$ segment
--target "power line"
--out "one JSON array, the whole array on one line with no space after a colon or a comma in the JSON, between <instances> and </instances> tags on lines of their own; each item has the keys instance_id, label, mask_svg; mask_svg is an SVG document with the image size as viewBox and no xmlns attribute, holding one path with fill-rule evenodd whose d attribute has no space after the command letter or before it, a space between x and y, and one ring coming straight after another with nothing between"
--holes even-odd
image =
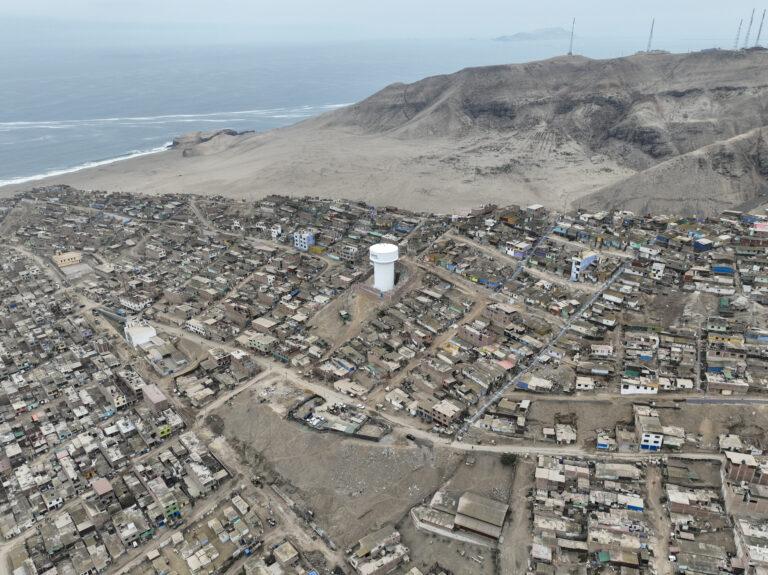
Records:
<instances>
[{"instance_id":1,"label":"power line","mask_svg":"<svg viewBox=\"0 0 768 575\"><path fill-rule=\"evenodd\" d=\"M755 9L753 8L749 21L744 43L744 48L747 48L749 43L749 39L753 22L754 17Z\"/></svg>"},{"instance_id":2,"label":"power line","mask_svg":"<svg viewBox=\"0 0 768 575\"><path fill-rule=\"evenodd\" d=\"M766 9L764 9L762 13L761 21L759 26L755 43L755 47L759 46L760 39L762 31L766 13Z\"/></svg>"},{"instance_id":3,"label":"power line","mask_svg":"<svg viewBox=\"0 0 768 575\"><path fill-rule=\"evenodd\" d=\"M655 23L655 18L653 18L649 36L647 46L646 52L650 53L651 49L653 36Z\"/></svg>"},{"instance_id":4,"label":"power line","mask_svg":"<svg viewBox=\"0 0 768 575\"><path fill-rule=\"evenodd\" d=\"M737 31L736 39L735 40L733 49L736 50L738 49L738 45L740 37L742 27L743 23L743 19L740 19Z\"/></svg>"}]
</instances>

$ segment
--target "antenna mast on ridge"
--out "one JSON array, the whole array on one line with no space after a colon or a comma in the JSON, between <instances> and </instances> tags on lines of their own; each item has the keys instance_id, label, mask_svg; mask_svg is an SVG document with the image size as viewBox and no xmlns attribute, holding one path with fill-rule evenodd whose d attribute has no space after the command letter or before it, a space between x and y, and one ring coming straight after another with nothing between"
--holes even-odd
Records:
<instances>
[{"instance_id":1,"label":"antenna mast on ridge","mask_svg":"<svg viewBox=\"0 0 768 575\"><path fill-rule=\"evenodd\" d=\"M646 53L650 53L651 49L654 30L655 22L655 18L653 18L647 45Z\"/></svg>"},{"instance_id":2,"label":"antenna mast on ridge","mask_svg":"<svg viewBox=\"0 0 768 575\"><path fill-rule=\"evenodd\" d=\"M739 26L738 26L736 39L734 43L734 48L732 49L737 50L738 48L738 43L740 38L741 30L743 23L743 19L740 19Z\"/></svg>"},{"instance_id":3,"label":"antenna mast on ridge","mask_svg":"<svg viewBox=\"0 0 768 575\"><path fill-rule=\"evenodd\" d=\"M754 15L755 11L754 7L753 9L750 18L745 38L744 45L743 47L746 48L748 47L749 39L753 22Z\"/></svg>"},{"instance_id":4,"label":"antenna mast on ridge","mask_svg":"<svg viewBox=\"0 0 768 575\"><path fill-rule=\"evenodd\" d=\"M762 15L756 38L755 45L754 44L755 47L759 46L760 39L763 27L765 17L766 13L766 9L764 9Z\"/></svg>"},{"instance_id":5,"label":"antenna mast on ridge","mask_svg":"<svg viewBox=\"0 0 768 575\"><path fill-rule=\"evenodd\" d=\"M572 27L570 37L570 41L568 54L570 57L573 53L573 44L574 36L575 22L575 18L574 16L572 23Z\"/></svg>"}]
</instances>

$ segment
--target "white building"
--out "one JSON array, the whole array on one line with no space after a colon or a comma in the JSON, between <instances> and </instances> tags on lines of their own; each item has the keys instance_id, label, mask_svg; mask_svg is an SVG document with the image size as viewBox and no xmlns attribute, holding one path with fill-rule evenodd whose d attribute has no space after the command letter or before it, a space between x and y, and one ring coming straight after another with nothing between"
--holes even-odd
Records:
<instances>
[{"instance_id":1,"label":"white building","mask_svg":"<svg viewBox=\"0 0 768 575\"><path fill-rule=\"evenodd\" d=\"M207 337L207 331L203 323L198 320L194 319L190 319L184 325L185 329L202 337Z\"/></svg>"},{"instance_id":2,"label":"white building","mask_svg":"<svg viewBox=\"0 0 768 575\"><path fill-rule=\"evenodd\" d=\"M661 449L663 441L663 435L654 433L642 433L640 447L642 450L653 451L658 451Z\"/></svg>"},{"instance_id":3,"label":"white building","mask_svg":"<svg viewBox=\"0 0 768 575\"><path fill-rule=\"evenodd\" d=\"M145 247L145 253L148 258L157 259L163 259L168 255L165 249L161 247L154 244L147 244Z\"/></svg>"},{"instance_id":4,"label":"white building","mask_svg":"<svg viewBox=\"0 0 768 575\"><path fill-rule=\"evenodd\" d=\"M637 378L623 378L621 385L621 395L646 394L658 394L659 384L644 377Z\"/></svg>"},{"instance_id":5,"label":"white building","mask_svg":"<svg viewBox=\"0 0 768 575\"><path fill-rule=\"evenodd\" d=\"M118 301L123 308L126 308L134 312L139 312L152 305L152 298L144 296L128 297L130 296L121 296Z\"/></svg>"},{"instance_id":6,"label":"white building","mask_svg":"<svg viewBox=\"0 0 768 575\"><path fill-rule=\"evenodd\" d=\"M591 344L591 355L597 357L612 357L614 354L614 349L613 345L609 344Z\"/></svg>"},{"instance_id":7,"label":"white building","mask_svg":"<svg viewBox=\"0 0 768 575\"><path fill-rule=\"evenodd\" d=\"M127 322L124 328L124 335L129 344L135 348L143 345L149 342L152 338L156 337L157 333L154 327L143 321L132 320Z\"/></svg>"},{"instance_id":8,"label":"white building","mask_svg":"<svg viewBox=\"0 0 768 575\"><path fill-rule=\"evenodd\" d=\"M268 334L250 331L247 331L237 338L237 342L251 349L254 349L264 354L270 353L273 348L278 344L278 339Z\"/></svg>"}]
</instances>

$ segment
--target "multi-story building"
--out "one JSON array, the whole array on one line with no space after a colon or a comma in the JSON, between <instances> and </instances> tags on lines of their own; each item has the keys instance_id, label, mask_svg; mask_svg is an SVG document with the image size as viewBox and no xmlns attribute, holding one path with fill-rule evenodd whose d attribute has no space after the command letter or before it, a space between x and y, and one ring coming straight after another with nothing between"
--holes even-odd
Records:
<instances>
[{"instance_id":1,"label":"multi-story building","mask_svg":"<svg viewBox=\"0 0 768 575\"><path fill-rule=\"evenodd\" d=\"M122 307L137 313L151 306L153 299L145 295L138 294L134 296L123 295L119 298L119 302Z\"/></svg>"},{"instance_id":2,"label":"multi-story building","mask_svg":"<svg viewBox=\"0 0 768 575\"><path fill-rule=\"evenodd\" d=\"M305 229L295 231L293 236L294 246L297 250L305 252L308 251L311 246L315 245L315 230Z\"/></svg>"},{"instance_id":3,"label":"multi-story building","mask_svg":"<svg viewBox=\"0 0 768 575\"><path fill-rule=\"evenodd\" d=\"M185 329L189 331L202 337L207 337L208 332L206 328L203 323L198 320L194 319L189 319L184 325Z\"/></svg>"},{"instance_id":4,"label":"multi-story building","mask_svg":"<svg viewBox=\"0 0 768 575\"><path fill-rule=\"evenodd\" d=\"M350 244L344 244L341 249L340 256L343 261L351 262L356 262L359 256L359 251L358 247Z\"/></svg>"},{"instance_id":5,"label":"multi-story building","mask_svg":"<svg viewBox=\"0 0 768 575\"><path fill-rule=\"evenodd\" d=\"M75 251L71 251L57 254L52 257L53 262L60 268L73 265L79 264L82 260L82 256L81 252Z\"/></svg>"},{"instance_id":6,"label":"multi-story building","mask_svg":"<svg viewBox=\"0 0 768 575\"><path fill-rule=\"evenodd\" d=\"M116 385L108 385L101 387L102 392L105 397L116 410L123 408L127 405L127 398L119 389Z\"/></svg>"}]
</instances>

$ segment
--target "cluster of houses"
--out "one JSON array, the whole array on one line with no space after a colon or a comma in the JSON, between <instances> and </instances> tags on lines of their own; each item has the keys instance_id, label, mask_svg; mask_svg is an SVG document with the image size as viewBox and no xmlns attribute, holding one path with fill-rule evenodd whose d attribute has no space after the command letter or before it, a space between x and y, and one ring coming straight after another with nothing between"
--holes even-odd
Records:
<instances>
[{"instance_id":1,"label":"cluster of houses","mask_svg":"<svg viewBox=\"0 0 768 575\"><path fill-rule=\"evenodd\" d=\"M597 432L595 451L673 453L698 439L681 425L664 397L751 395L768 389L768 320L762 308L768 301L768 216L730 211L707 219L611 212L556 214L540 206L486 206L465 216L437 216L356 202L274 197L247 203L224 199L87 192L59 185L0 201L0 219L14 212L10 245L0 248L0 533L8 539L34 528L11 562L23 572L102 572L146 541L185 520L195 503L212 496L230 475L188 426L180 411L200 408L259 373L258 355L279 361L379 410L408 413L419 427L452 436L483 405L476 427L500 436L528 440L533 394L644 396L632 407L632 422ZM628 462L539 456L535 477L531 563L534 572L553 573L565 565L588 565L595 572L649 573L662 536L678 572L735 573L768 563L768 469L759 440L728 434L720 437L724 483L687 461L670 459L663 466L663 510L670 522L669 538L648 528L646 467ZM183 537L145 561L156 572L216 570L252 545L248 505L234 500L217 517L194 523L201 535ZM419 529L462 541L499 540L510 509L469 491L455 498L438 494L410 514ZM315 323L327 309L369 285L368 248L380 242L396 244L403 259L396 267L396 289L387 296L367 291L373 311L338 341L327 341ZM395 529L386 527L361 539L346 557L356 572L372 575L405 568L410 553ZM298 418L317 429L357 434L372 423L364 409L309 403ZM307 566L295 544L286 542L244 567L247 573L299 572ZM540 423L544 439L564 446L577 442L576 421L562 415ZM187 333L199 350L178 337L157 333L163 326ZM97 315L117 330L93 324ZM350 312L338 309L346 325Z\"/></svg>"},{"instance_id":2,"label":"cluster of houses","mask_svg":"<svg viewBox=\"0 0 768 575\"><path fill-rule=\"evenodd\" d=\"M612 568L614 572L637 573L650 573L649 526L645 514L645 473L642 466L623 462L592 462L576 458L563 458L539 456L535 473L535 489L533 499L533 541L529 557L535 573L555 573L554 568L589 566L596 568Z\"/></svg>"},{"instance_id":3,"label":"cluster of houses","mask_svg":"<svg viewBox=\"0 0 768 575\"><path fill-rule=\"evenodd\" d=\"M731 394L763 389L768 381L766 318L753 313L753 302L765 301L763 264L768 238L765 216L727 212L717 219L691 220L657 216L638 217L625 211L558 216L546 231L534 216L541 207L535 205L525 209L489 206L456 225L468 240L486 256L496 250L499 270L508 270L508 257L520 259L519 274L509 273L500 282L480 280L492 266L479 262L478 250L455 239L437 245L436 252L428 257L436 266L445 267L523 307L525 318L536 317L539 307L560 318L565 331L542 341L541 349L550 342L543 363L563 363L573 371L571 381L555 382L563 391L615 391L628 395L701 390L708 393ZM520 252L510 253L508 243L522 237L526 238ZM595 284L605 286L591 299ZM541 293L554 293L557 298L541 297ZM697 293L698 302L685 304Z\"/></svg>"},{"instance_id":4,"label":"cluster of houses","mask_svg":"<svg viewBox=\"0 0 768 575\"><path fill-rule=\"evenodd\" d=\"M51 508L20 524L6 515L3 519L4 534L8 539L22 529L34 528L34 533L25 539L23 546L16 547L10 561L14 568L26 569L18 573L41 573L54 568L61 572L95 573L105 571L134 549L180 525L191 512L195 504L209 496L228 480L229 473L193 432L188 432L155 450L121 453L118 445L105 445L88 434L79 435L54 455L56 465L40 463L19 467L15 472L20 488L12 503L18 506L25 496L38 491L50 505L53 496L64 495L63 489L72 488L69 497L59 497ZM91 458L96 462L95 468L89 470L82 464ZM45 474L46 467L57 472Z\"/></svg>"},{"instance_id":5,"label":"cluster of houses","mask_svg":"<svg viewBox=\"0 0 768 575\"><path fill-rule=\"evenodd\" d=\"M686 460L670 458L663 467L665 511L668 515L671 528L668 542L670 559L677 567L678 572L729 573L742 573L747 566L734 547L734 532L731 516L735 511L730 505L727 513L723 494L720 467L717 463L700 464Z\"/></svg>"},{"instance_id":6,"label":"cluster of houses","mask_svg":"<svg viewBox=\"0 0 768 575\"><path fill-rule=\"evenodd\" d=\"M3 301L0 385L0 472L4 482L1 526L4 536L10 537L72 501L89 489L92 480L109 475L129 464L133 455L150 452L184 430L185 422L158 387L148 383L129 366L123 365L108 337L96 334L67 295L55 288L32 259L3 252L5 297ZM25 271L36 280L21 280ZM15 294L8 287L16 286Z\"/></svg>"},{"instance_id":7,"label":"cluster of houses","mask_svg":"<svg viewBox=\"0 0 768 575\"><path fill-rule=\"evenodd\" d=\"M328 359L316 367L314 371L319 376L332 381L341 378L350 378L369 389L379 382L386 382L395 377L433 345L434 341L452 325L459 321L471 307L472 302L451 284L428 274L423 280L423 286L419 289L408 292L382 309L364 325L360 334L339 346Z\"/></svg>"}]
</instances>

